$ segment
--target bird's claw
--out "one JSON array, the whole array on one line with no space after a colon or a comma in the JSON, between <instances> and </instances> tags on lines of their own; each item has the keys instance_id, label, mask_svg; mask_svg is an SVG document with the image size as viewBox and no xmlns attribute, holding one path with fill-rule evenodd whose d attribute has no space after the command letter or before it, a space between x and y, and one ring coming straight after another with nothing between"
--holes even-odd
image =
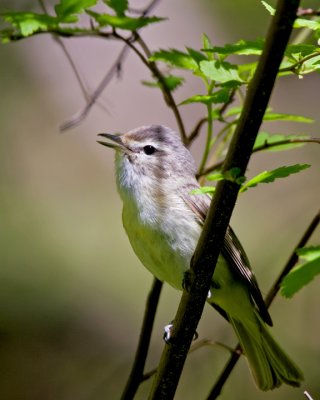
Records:
<instances>
[{"instance_id":1,"label":"bird's claw","mask_svg":"<svg viewBox=\"0 0 320 400\"><path fill-rule=\"evenodd\" d=\"M171 323L165 326L164 329L164 333L163 338L164 340L168 345L171 341L171 331L173 327L173 322L171 322ZM197 332L197 330L194 334L193 341L197 340L199 336Z\"/></svg>"}]
</instances>

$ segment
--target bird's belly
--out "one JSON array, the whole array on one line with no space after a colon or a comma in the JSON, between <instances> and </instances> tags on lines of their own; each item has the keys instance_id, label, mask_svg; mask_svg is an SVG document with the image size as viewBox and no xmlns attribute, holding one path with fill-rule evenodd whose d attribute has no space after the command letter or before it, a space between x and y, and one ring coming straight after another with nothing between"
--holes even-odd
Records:
<instances>
[{"instance_id":1,"label":"bird's belly","mask_svg":"<svg viewBox=\"0 0 320 400\"><path fill-rule=\"evenodd\" d=\"M199 235L198 233L188 232L181 226L182 232L178 227L168 233L163 229L158 229L142 222L124 208L123 213L123 224L133 249L135 253L146 268L156 277L160 280L168 283L172 286L178 289L182 289L184 274L186 270L190 267L190 261L194 251Z\"/></svg>"},{"instance_id":2,"label":"bird's belly","mask_svg":"<svg viewBox=\"0 0 320 400\"><path fill-rule=\"evenodd\" d=\"M189 269L191 258L194 252L202 228L193 223L188 223L189 219L181 217L172 218L172 227L168 223L168 217L166 220L166 225L161 225L161 222L149 224L143 221L135 210L130 207L124 207L123 212L123 224L133 249L135 253L145 267L156 277L160 280L168 283L173 287L180 290L183 288L183 281L185 272ZM219 256L213 278L211 293L212 297L208 298L208 302L212 302L216 304L232 315L235 308L240 310L244 307L243 301L246 303L250 301L245 289L224 258Z\"/></svg>"}]
</instances>

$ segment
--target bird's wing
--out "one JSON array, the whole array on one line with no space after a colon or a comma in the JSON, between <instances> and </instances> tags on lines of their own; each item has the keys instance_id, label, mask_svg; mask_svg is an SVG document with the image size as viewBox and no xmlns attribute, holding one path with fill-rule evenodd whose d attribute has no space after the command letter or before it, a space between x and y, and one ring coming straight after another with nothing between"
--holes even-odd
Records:
<instances>
[{"instance_id":1,"label":"bird's wing","mask_svg":"<svg viewBox=\"0 0 320 400\"><path fill-rule=\"evenodd\" d=\"M272 324L272 320L266 307L256 279L251 269L248 258L240 242L230 226L229 226L225 235L223 247L221 250L223 256L230 266L233 269L248 288L252 298L257 306L261 316L265 322L271 326ZM192 210L195 215L197 222L201 225L203 225L210 205L211 200L209 196L204 194L192 194L192 190L200 188L195 184L191 184L182 187L180 191L180 195L189 208Z\"/></svg>"}]
</instances>

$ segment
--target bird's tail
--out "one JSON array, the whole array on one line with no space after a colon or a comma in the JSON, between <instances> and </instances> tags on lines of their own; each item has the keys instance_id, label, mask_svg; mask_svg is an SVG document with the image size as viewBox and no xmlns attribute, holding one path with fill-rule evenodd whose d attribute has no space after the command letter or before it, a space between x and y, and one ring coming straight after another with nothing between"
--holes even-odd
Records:
<instances>
[{"instance_id":1,"label":"bird's tail","mask_svg":"<svg viewBox=\"0 0 320 400\"><path fill-rule=\"evenodd\" d=\"M236 319L230 318L232 324L239 339L242 348L248 360L251 371L258 387L264 391L270 390L279 386L283 383L293 386L299 386L304 377L300 370L277 343L273 338L259 315L256 315L259 323L253 330L251 326L247 326ZM259 332L256 331L258 327Z\"/></svg>"}]
</instances>

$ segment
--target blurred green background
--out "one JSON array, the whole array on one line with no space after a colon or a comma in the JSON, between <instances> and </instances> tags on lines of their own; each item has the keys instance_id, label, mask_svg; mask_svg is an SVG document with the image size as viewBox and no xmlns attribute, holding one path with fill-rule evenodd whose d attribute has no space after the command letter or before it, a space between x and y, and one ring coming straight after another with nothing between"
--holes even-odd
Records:
<instances>
[{"instance_id":1,"label":"blurred green background","mask_svg":"<svg viewBox=\"0 0 320 400\"><path fill-rule=\"evenodd\" d=\"M121 79L113 81L99 100L109 112L97 105L80 126L60 135L58 126L83 107L84 101L73 73L60 47L48 36L41 35L24 41L0 46L1 129L0 210L0 398L8 400L88 400L119 399L129 371L138 339L144 304L152 279L133 254L121 224L121 205L115 188L112 153L96 143L96 132L125 131L144 124L161 123L176 128L175 120L157 91L141 86L140 80L149 79L149 74L133 54L124 64ZM263 290L266 293L319 206L319 151L315 144L294 151L253 155L248 175L291 163L310 163L314 166L305 172L270 185L264 185L241 196L233 216L233 226L247 250ZM305 372L306 379L300 390L285 387L270 393L261 393L255 387L245 360L239 361L220 399L303 399L303 390L320 399L320 364L319 279L289 301L278 297L271 310L275 325L273 333ZM144 37L152 49L185 46L201 47L201 33L206 32L216 44L264 36L270 18L259 1L205 1L161 1L154 14L170 18L145 30ZM286 123L268 125L268 131L309 133L315 136L319 134L319 74L300 80L294 76L280 79L275 89L271 104L275 111L301 114L318 120L309 126ZM189 356L176 399L201 399L205 397L228 357L225 351L218 347L200 349ZM120 50L121 44L87 39L64 40L89 88L94 89ZM157 318L147 368L155 367L163 347L162 329L174 316L180 294L165 286ZM199 336L233 345L236 341L230 328L219 315L207 309L198 329ZM189 131L203 114L202 107L186 106L181 110ZM203 90L197 81L190 78L190 83L175 94L178 101ZM36 1L0 1L0 8L31 9ZM136 399L145 399L151 382L145 382ZM203 137L191 150L199 161ZM313 236L311 243L320 242L318 233ZM146 5L144 1L135 1L137 7Z\"/></svg>"}]
</instances>

